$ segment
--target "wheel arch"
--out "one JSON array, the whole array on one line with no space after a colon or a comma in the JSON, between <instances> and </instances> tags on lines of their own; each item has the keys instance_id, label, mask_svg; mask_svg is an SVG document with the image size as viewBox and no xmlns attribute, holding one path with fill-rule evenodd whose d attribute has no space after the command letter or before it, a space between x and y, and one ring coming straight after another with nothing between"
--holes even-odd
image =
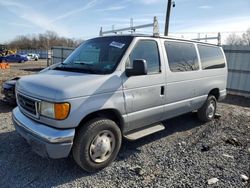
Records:
<instances>
[{"instance_id":1,"label":"wheel arch","mask_svg":"<svg viewBox=\"0 0 250 188\"><path fill-rule=\"evenodd\" d=\"M87 115L83 118L82 119L76 129L78 129L83 126L84 126L84 124L92 119L97 118L107 118L112 120L117 124L121 131L122 132L123 132L124 120L122 116L118 110L109 108L111 109L102 109L91 113Z\"/></svg>"},{"instance_id":2,"label":"wheel arch","mask_svg":"<svg viewBox=\"0 0 250 188\"><path fill-rule=\"evenodd\" d=\"M212 91L211 89L208 95L208 96L211 95L216 96L214 97L218 100L220 96L220 93L219 88L213 88Z\"/></svg>"}]
</instances>

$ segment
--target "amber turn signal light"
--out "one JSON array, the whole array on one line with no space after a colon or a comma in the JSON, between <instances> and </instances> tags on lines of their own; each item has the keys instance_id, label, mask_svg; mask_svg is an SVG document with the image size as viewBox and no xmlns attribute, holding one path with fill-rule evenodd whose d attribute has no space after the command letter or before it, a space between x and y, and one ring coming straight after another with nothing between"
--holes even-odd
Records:
<instances>
[{"instance_id":1,"label":"amber turn signal light","mask_svg":"<svg viewBox=\"0 0 250 188\"><path fill-rule=\"evenodd\" d=\"M70 104L68 103L57 103L53 105L55 106L54 107L55 119L62 120L66 119L70 111Z\"/></svg>"}]
</instances>

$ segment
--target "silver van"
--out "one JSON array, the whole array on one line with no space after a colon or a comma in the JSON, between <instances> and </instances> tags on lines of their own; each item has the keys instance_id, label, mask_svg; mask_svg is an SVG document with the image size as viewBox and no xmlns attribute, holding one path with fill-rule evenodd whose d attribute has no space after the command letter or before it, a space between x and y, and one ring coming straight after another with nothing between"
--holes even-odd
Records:
<instances>
[{"instance_id":1,"label":"silver van","mask_svg":"<svg viewBox=\"0 0 250 188\"><path fill-rule=\"evenodd\" d=\"M71 151L77 164L84 169L91 172L99 170L109 165L117 156L123 139L135 140L164 129L162 121L191 111L197 110L198 117L205 122L212 120L215 114L218 101L226 98L227 66L225 56L221 47L201 42L157 36L127 35L116 35L95 38L85 41L62 63L53 65L34 75L22 77L16 84L16 95L18 106L13 111L13 120L15 128L28 142L36 153L44 157L57 158L67 157Z\"/></svg>"}]
</instances>

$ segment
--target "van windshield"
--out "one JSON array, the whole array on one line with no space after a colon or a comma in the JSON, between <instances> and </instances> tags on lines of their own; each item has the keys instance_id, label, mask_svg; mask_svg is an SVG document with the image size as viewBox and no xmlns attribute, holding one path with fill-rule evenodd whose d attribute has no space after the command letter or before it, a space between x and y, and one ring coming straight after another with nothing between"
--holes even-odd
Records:
<instances>
[{"instance_id":1,"label":"van windshield","mask_svg":"<svg viewBox=\"0 0 250 188\"><path fill-rule=\"evenodd\" d=\"M132 36L113 36L109 37L103 37L91 39L84 42L77 48L73 52L65 61L54 68L56 70L68 71L79 72L94 74L109 74L113 72L119 63L131 42L133 38Z\"/></svg>"}]
</instances>

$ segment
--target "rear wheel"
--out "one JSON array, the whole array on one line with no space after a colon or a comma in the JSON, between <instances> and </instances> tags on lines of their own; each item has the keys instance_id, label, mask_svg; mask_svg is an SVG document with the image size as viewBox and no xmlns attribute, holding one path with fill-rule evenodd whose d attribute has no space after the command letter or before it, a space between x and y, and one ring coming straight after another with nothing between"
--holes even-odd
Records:
<instances>
[{"instance_id":1,"label":"rear wheel","mask_svg":"<svg viewBox=\"0 0 250 188\"><path fill-rule=\"evenodd\" d=\"M73 151L73 156L76 162L80 167L89 172L94 172L104 168L114 161L119 151L121 144L122 137L121 132L119 128L115 122L109 119L103 118L97 118L87 123L80 128L77 132L72 151Z\"/></svg>"},{"instance_id":2,"label":"rear wheel","mask_svg":"<svg viewBox=\"0 0 250 188\"><path fill-rule=\"evenodd\" d=\"M198 113L198 117L201 121L206 122L211 121L214 117L216 112L217 106L217 101L215 97L216 96L210 95L209 95L206 101L203 106L199 109L197 113Z\"/></svg>"}]
</instances>

